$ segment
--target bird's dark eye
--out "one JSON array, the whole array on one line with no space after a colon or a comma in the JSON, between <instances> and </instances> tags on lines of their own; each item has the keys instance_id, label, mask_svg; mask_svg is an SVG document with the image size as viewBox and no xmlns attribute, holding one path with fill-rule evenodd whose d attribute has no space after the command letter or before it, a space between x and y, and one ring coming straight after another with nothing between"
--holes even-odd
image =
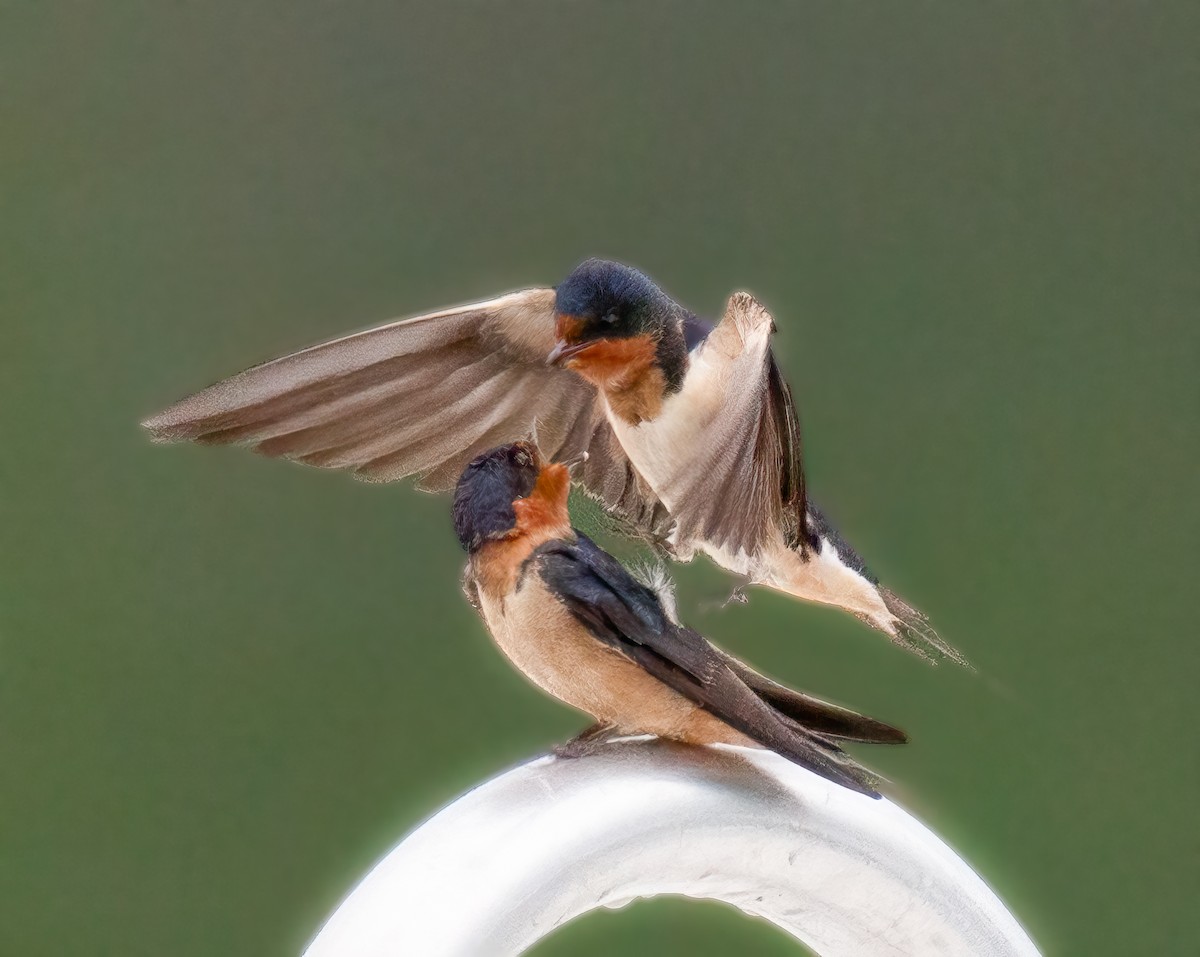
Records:
<instances>
[{"instance_id":1,"label":"bird's dark eye","mask_svg":"<svg viewBox=\"0 0 1200 957\"><path fill-rule=\"evenodd\" d=\"M619 316L614 310L601 317L601 322L607 325L615 325L619 320Z\"/></svg>"}]
</instances>

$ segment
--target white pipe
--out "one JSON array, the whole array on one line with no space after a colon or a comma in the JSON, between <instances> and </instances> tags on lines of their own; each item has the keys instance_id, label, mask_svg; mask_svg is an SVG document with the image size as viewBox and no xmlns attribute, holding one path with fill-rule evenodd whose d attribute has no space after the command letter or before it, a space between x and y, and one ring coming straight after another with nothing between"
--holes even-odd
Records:
<instances>
[{"instance_id":1,"label":"white pipe","mask_svg":"<svg viewBox=\"0 0 1200 957\"><path fill-rule=\"evenodd\" d=\"M305 957L510 957L521 953L561 925L599 906L618 907L640 897L671 894L720 900L774 923L824 957L1038 956L1036 946L981 878L931 831L895 804L850 792L769 752L738 748L695 748L639 739L608 745L591 756L575 759L539 758L485 783L443 809L395 847L344 900L306 951Z\"/></svg>"}]
</instances>

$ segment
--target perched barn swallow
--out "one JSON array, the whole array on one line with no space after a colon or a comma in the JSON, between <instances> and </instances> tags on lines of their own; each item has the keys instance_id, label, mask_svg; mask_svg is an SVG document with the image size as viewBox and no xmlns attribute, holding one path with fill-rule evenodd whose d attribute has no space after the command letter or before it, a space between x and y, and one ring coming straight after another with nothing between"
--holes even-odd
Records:
<instances>
[{"instance_id":1,"label":"perched barn swallow","mask_svg":"<svg viewBox=\"0 0 1200 957\"><path fill-rule=\"evenodd\" d=\"M570 477L564 464L544 464L535 445L521 441L485 452L469 463L456 487L453 512L456 535L470 556L465 583L500 650L538 687L597 721L559 753L578 756L613 735L646 733L691 744L727 743L767 748L839 784L878 798L870 775L837 746L839 740L896 744L907 740L899 729L778 685L717 648L675 618L671 602L632 575L624 566L571 526L567 505Z\"/></svg>"},{"instance_id":2,"label":"perched barn swallow","mask_svg":"<svg viewBox=\"0 0 1200 957\"><path fill-rule=\"evenodd\" d=\"M534 288L377 327L324 343L247 370L181 401L143 424L156 439L249 444L258 452L328 468L345 468L370 481L390 481L417 474L426 490L447 490L473 456L490 447L535 435L551 461L590 455L576 479L629 529L664 545L680 561L700 550L750 583L765 585L800 598L843 607L910 650L964 660L929 628L924 617L881 584L806 495L796 409L769 344L775 323L764 308L746 292L732 295L721 323L713 327L694 316L640 272L622 264L592 259L581 264L557 288Z\"/></svg>"}]
</instances>

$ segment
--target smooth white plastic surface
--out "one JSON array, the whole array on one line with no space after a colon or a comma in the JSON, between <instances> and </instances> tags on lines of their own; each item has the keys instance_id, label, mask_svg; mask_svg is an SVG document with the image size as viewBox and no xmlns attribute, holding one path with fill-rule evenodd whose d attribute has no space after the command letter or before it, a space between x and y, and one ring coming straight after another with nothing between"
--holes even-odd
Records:
<instances>
[{"instance_id":1,"label":"smooth white plastic surface","mask_svg":"<svg viewBox=\"0 0 1200 957\"><path fill-rule=\"evenodd\" d=\"M642 740L614 743L587 757L568 760L544 757L498 776L449 805L408 836L372 870L333 913L304 957L507 957L521 953L564 923L599 906L619 906L637 898L668 894L720 900L773 923L824 957L964 957L1037 957L1038 951L1023 929L979 876L931 831L895 804L854 794L768 752L737 748L694 748Z\"/></svg>"}]
</instances>

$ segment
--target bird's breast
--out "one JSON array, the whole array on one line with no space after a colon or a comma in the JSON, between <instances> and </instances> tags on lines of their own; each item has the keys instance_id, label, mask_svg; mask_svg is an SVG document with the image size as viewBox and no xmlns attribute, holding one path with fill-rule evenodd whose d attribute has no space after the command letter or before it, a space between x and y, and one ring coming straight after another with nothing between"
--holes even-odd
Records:
<instances>
[{"instance_id":1,"label":"bird's breast","mask_svg":"<svg viewBox=\"0 0 1200 957\"><path fill-rule=\"evenodd\" d=\"M500 601L486 594L482 596L482 611L496 644L513 665L538 687L562 701L595 715L601 710L608 711L603 699L611 696L605 686L622 665L622 656L595 639L548 590L538 575L530 570L517 588L510 592Z\"/></svg>"},{"instance_id":2,"label":"bird's breast","mask_svg":"<svg viewBox=\"0 0 1200 957\"><path fill-rule=\"evenodd\" d=\"M528 570L519 588L505 595L502 601L481 591L481 611L496 644L513 665L544 692L602 722L629 730L671 735L694 718L695 706L659 681L624 655L592 636L545 585L533 569Z\"/></svg>"},{"instance_id":3,"label":"bird's breast","mask_svg":"<svg viewBox=\"0 0 1200 957\"><path fill-rule=\"evenodd\" d=\"M710 361L701 346L693 353L681 390L665 398L658 416L635 425L630 423L606 405L607 418L620 444L634 466L669 510L675 510L679 478L702 465L705 459L706 443L719 440L712 427L720 415L725 387L724 375L727 365Z\"/></svg>"}]
</instances>

